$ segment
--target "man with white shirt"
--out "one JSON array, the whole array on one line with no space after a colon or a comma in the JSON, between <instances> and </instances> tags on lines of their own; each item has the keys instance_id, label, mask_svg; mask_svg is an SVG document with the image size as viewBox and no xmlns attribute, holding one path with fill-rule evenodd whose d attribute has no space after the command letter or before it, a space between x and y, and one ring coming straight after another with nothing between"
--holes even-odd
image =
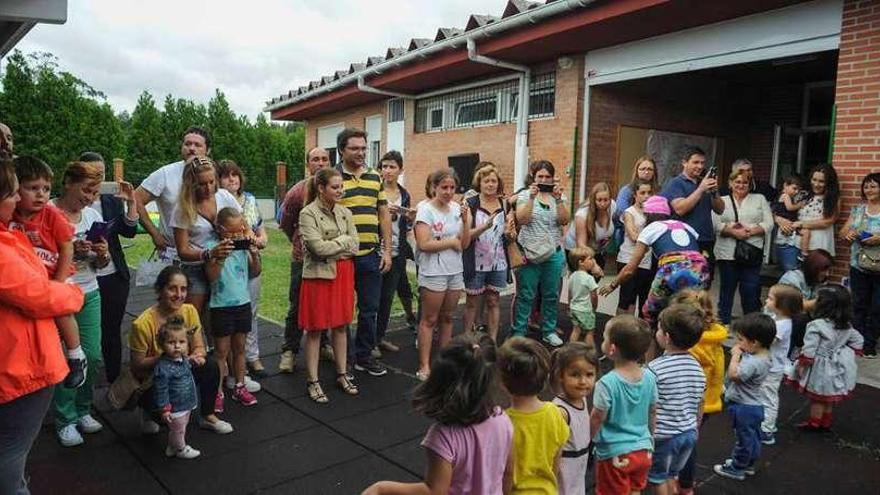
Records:
<instances>
[{"instance_id":1,"label":"man with white shirt","mask_svg":"<svg viewBox=\"0 0 880 495\"><path fill-rule=\"evenodd\" d=\"M178 203L178 199L185 163L193 156L207 156L210 152L210 138L207 131L199 127L193 126L184 131L181 149L182 160L166 165L151 173L141 184L136 191L140 223L150 235L156 248L163 259L177 259L173 230L171 223L173 213ZM159 210L160 220L159 229L153 224L146 209L146 204L155 200Z\"/></svg>"}]
</instances>

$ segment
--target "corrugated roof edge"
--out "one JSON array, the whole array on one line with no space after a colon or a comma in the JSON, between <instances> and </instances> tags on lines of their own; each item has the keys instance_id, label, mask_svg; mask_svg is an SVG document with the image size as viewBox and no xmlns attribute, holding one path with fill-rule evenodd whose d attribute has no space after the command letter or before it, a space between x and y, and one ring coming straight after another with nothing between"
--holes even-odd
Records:
<instances>
[{"instance_id":1,"label":"corrugated roof edge","mask_svg":"<svg viewBox=\"0 0 880 495\"><path fill-rule=\"evenodd\" d=\"M370 75L365 73L375 73L387 68L385 64L398 66L411 60L421 59L437 51L441 51L447 48L455 48L459 38L474 38L511 29L520 26L519 21L527 16L532 17L536 16L549 17L572 9L585 7L597 0L547 0L543 5L521 0L509 0L504 11L506 15L510 9L518 12L500 18L480 15L471 15L468 22L483 23L466 31L456 28L439 28L434 42L405 52L391 58L369 57L363 69L355 70L355 63L351 66L347 75L336 80L329 76L324 76L319 82L311 81L308 92L291 97L284 95L279 98L273 98L271 103L265 107L262 111L273 111L356 82L358 77Z\"/></svg>"}]
</instances>

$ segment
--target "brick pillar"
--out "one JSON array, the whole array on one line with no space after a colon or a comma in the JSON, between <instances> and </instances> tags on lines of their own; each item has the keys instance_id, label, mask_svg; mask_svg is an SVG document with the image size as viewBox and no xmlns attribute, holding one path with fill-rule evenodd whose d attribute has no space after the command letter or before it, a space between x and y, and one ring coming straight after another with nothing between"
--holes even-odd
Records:
<instances>
[{"instance_id":1,"label":"brick pillar","mask_svg":"<svg viewBox=\"0 0 880 495\"><path fill-rule=\"evenodd\" d=\"M862 179L867 173L880 171L880 0L844 0L836 89L836 102L837 108L833 155L833 164L841 181L842 211L839 227L848 217L852 206L861 201L859 188ZM834 275L841 276L848 272L849 246L838 242Z\"/></svg>"}]
</instances>

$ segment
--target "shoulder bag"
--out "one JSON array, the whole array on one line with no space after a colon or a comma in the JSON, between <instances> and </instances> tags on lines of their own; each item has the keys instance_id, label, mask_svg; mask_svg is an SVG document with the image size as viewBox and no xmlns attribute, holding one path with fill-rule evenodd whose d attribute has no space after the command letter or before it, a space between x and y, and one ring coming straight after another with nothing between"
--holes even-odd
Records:
<instances>
[{"instance_id":1,"label":"shoulder bag","mask_svg":"<svg viewBox=\"0 0 880 495\"><path fill-rule=\"evenodd\" d=\"M860 243L857 258L857 266L860 270L875 273L880 273L880 246L868 246ZM866 226L867 220L867 205L861 211L861 219L859 223L860 228L859 232L863 232Z\"/></svg>"},{"instance_id":2,"label":"shoulder bag","mask_svg":"<svg viewBox=\"0 0 880 495\"><path fill-rule=\"evenodd\" d=\"M749 243L745 240L741 240L737 239L734 252L734 261L741 265L753 267L754 266L760 266L763 262L763 250ZM734 211L736 223L739 223L738 212L735 200L731 195L729 196Z\"/></svg>"}]
</instances>

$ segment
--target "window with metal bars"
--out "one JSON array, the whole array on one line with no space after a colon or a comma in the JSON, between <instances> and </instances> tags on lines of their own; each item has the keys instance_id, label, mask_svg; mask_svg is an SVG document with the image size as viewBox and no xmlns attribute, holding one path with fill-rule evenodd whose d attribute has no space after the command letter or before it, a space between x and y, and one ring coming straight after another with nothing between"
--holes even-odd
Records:
<instances>
[{"instance_id":1,"label":"window with metal bars","mask_svg":"<svg viewBox=\"0 0 880 495\"><path fill-rule=\"evenodd\" d=\"M387 120L389 123L403 121L405 116L404 111L404 100L397 98L388 101L387 106L388 106L387 110L388 114Z\"/></svg>"},{"instance_id":2,"label":"window with metal bars","mask_svg":"<svg viewBox=\"0 0 880 495\"><path fill-rule=\"evenodd\" d=\"M415 132L424 132L513 122L517 119L519 81L517 79L491 85L453 92L438 96L417 100L416 106ZM554 116L555 98L555 72L534 75L531 79L529 113L530 119Z\"/></svg>"}]
</instances>

